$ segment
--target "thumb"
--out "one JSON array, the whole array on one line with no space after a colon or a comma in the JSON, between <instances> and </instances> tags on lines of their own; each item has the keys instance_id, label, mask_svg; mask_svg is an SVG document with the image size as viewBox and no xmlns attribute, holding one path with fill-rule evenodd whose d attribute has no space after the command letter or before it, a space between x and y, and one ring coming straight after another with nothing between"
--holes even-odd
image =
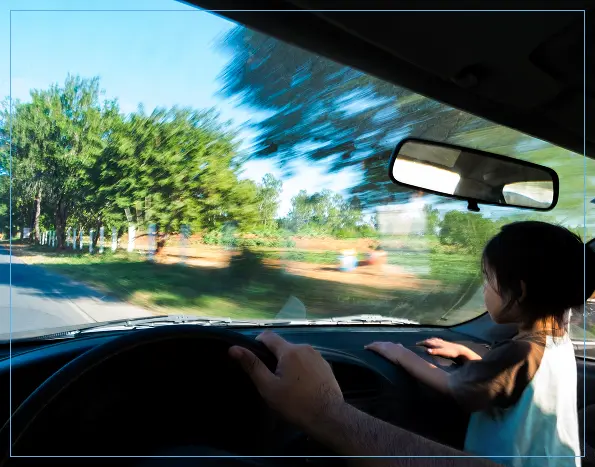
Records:
<instances>
[{"instance_id":1,"label":"thumb","mask_svg":"<svg viewBox=\"0 0 595 467\"><path fill-rule=\"evenodd\" d=\"M229 348L229 353L230 357L239 362L240 365L252 380L255 385L259 390L265 386L271 384L274 380L276 378L258 357L251 351L245 348L237 346L233 346Z\"/></svg>"}]
</instances>

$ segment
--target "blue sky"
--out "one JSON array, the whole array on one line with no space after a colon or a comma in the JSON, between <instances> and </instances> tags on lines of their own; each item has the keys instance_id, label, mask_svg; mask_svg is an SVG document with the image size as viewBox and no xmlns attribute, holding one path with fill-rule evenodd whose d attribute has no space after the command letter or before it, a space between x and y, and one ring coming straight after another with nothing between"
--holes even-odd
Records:
<instances>
[{"instance_id":1,"label":"blue sky","mask_svg":"<svg viewBox=\"0 0 595 467\"><path fill-rule=\"evenodd\" d=\"M107 98L117 97L123 112L133 112L141 101L148 112L157 106L181 105L197 108L218 107L223 120L231 120L240 127L259 115L215 95L220 87L217 76L230 57L216 47L217 39L234 26L232 22L172 0L3 0L1 4L0 25L0 96L9 96L11 77L13 99L27 100L31 88L46 88L53 83L62 83L68 72L86 77L99 76ZM301 189L313 192L326 188L343 192L358 181L354 172L328 175L324 166L315 166L311 163L296 163L293 177L284 180L280 214L288 212L291 198ZM282 177L282 172L270 160L249 161L242 176L258 181L267 171ZM248 148L253 133L243 129L244 148ZM41 9L50 10L121 10L117 11L32 11ZM150 11L146 10L175 10L171 11Z\"/></svg>"}]
</instances>

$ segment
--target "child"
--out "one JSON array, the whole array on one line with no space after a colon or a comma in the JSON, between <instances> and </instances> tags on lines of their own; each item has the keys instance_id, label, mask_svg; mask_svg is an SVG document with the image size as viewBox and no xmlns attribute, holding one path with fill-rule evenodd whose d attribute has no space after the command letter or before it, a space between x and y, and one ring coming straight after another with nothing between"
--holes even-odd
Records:
<instances>
[{"instance_id":1,"label":"child","mask_svg":"<svg viewBox=\"0 0 595 467\"><path fill-rule=\"evenodd\" d=\"M589 272L595 264L592 252L585 249L580 238L565 228L540 222L529 221L509 224L487 243L482 256L482 268L485 279L484 296L487 310L495 323L517 323L520 331L514 338L494 346L483 358L464 346L437 339L430 339L419 344L428 347L428 353L449 358L462 358L466 361L460 369L449 373L427 362L422 358L399 344L376 342L365 347L396 363L423 382L451 396L472 413L465 440L465 452L492 458L495 462L512 466L580 466L580 453L577 407L577 368L573 347L567 331L569 309L583 304L595 289L594 277ZM570 456L565 458L545 456Z\"/></svg>"}]
</instances>

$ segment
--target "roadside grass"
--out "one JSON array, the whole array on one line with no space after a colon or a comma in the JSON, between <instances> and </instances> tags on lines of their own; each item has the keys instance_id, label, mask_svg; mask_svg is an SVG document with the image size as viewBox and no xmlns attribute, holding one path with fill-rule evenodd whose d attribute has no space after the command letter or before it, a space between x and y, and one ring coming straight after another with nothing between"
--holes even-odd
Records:
<instances>
[{"instance_id":1,"label":"roadside grass","mask_svg":"<svg viewBox=\"0 0 595 467\"><path fill-rule=\"evenodd\" d=\"M39 246L23 246L19 254L26 255L28 262L93 286L109 294L139 306L159 312L248 319L273 319L291 295L298 297L305 304L309 318L362 314L378 314L401 317L430 324L439 323L446 310L445 304L456 303L461 294L461 284L469 279L469 261L458 257L459 268L453 267L453 260L457 261L456 255L429 254L430 261L436 263L424 277L433 278L437 275L446 280L443 287L431 290L384 290L372 287L340 283L287 274L282 269L270 267L261 261L268 254L246 250L234 259L227 268L214 268L149 262L144 255L120 251L115 253L108 250L101 255L69 250L59 251ZM336 265L336 252L311 252L301 258L322 260L333 255ZM407 256L409 263L418 261L415 256Z\"/></svg>"}]
</instances>

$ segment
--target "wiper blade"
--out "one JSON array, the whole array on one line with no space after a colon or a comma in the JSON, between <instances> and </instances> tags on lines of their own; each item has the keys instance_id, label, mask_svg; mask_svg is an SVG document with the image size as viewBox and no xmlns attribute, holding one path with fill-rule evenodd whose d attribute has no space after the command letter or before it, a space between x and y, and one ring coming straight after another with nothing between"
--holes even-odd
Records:
<instances>
[{"instance_id":1,"label":"wiper blade","mask_svg":"<svg viewBox=\"0 0 595 467\"><path fill-rule=\"evenodd\" d=\"M166 316L153 316L112 321L85 325L74 328L69 328L46 334L29 336L20 336L16 339L20 342L46 340L61 340L74 338L80 335L98 332L120 331L124 330L143 329L165 325L190 324L209 326L256 326L262 324L257 321L239 320L228 318L202 317L178 315L168 315Z\"/></svg>"},{"instance_id":2,"label":"wiper blade","mask_svg":"<svg viewBox=\"0 0 595 467\"><path fill-rule=\"evenodd\" d=\"M86 333L147 328L166 325L192 324L206 326L253 326L262 324L256 321L231 319L227 317L217 318L219 317L204 317L180 315L169 315L167 316L140 318L125 320L121 322L100 324L80 330L79 333Z\"/></svg>"},{"instance_id":3,"label":"wiper blade","mask_svg":"<svg viewBox=\"0 0 595 467\"><path fill-rule=\"evenodd\" d=\"M207 317L180 315L152 316L85 325L76 329L57 330L57 332L38 336L22 337L18 341L61 340L75 338L81 335L97 332L104 332L143 329L167 325L190 324L202 326L241 327L307 326L359 325L419 325L419 322L400 318L368 314L345 316L316 319L291 319L247 320L234 319L227 317Z\"/></svg>"},{"instance_id":4,"label":"wiper blade","mask_svg":"<svg viewBox=\"0 0 595 467\"><path fill-rule=\"evenodd\" d=\"M270 324L275 325L338 325L361 324L397 325L418 325L421 323L402 318L390 317L379 315L363 314L361 315L346 316L315 319L276 320L270 321Z\"/></svg>"},{"instance_id":5,"label":"wiper blade","mask_svg":"<svg viewBox=\"0 0 595 467\"><path fill-rule=\"evenodd\" d=\"M355 324L359 323L368 324L383 324L406 325L410 324L413 325L419 325L419 322L397 317L390 317L381 315L364 314L360 315L349 316L330 318L335 321L341 324L348 324L352 323Z\"/></svg>"}]
</instances>

